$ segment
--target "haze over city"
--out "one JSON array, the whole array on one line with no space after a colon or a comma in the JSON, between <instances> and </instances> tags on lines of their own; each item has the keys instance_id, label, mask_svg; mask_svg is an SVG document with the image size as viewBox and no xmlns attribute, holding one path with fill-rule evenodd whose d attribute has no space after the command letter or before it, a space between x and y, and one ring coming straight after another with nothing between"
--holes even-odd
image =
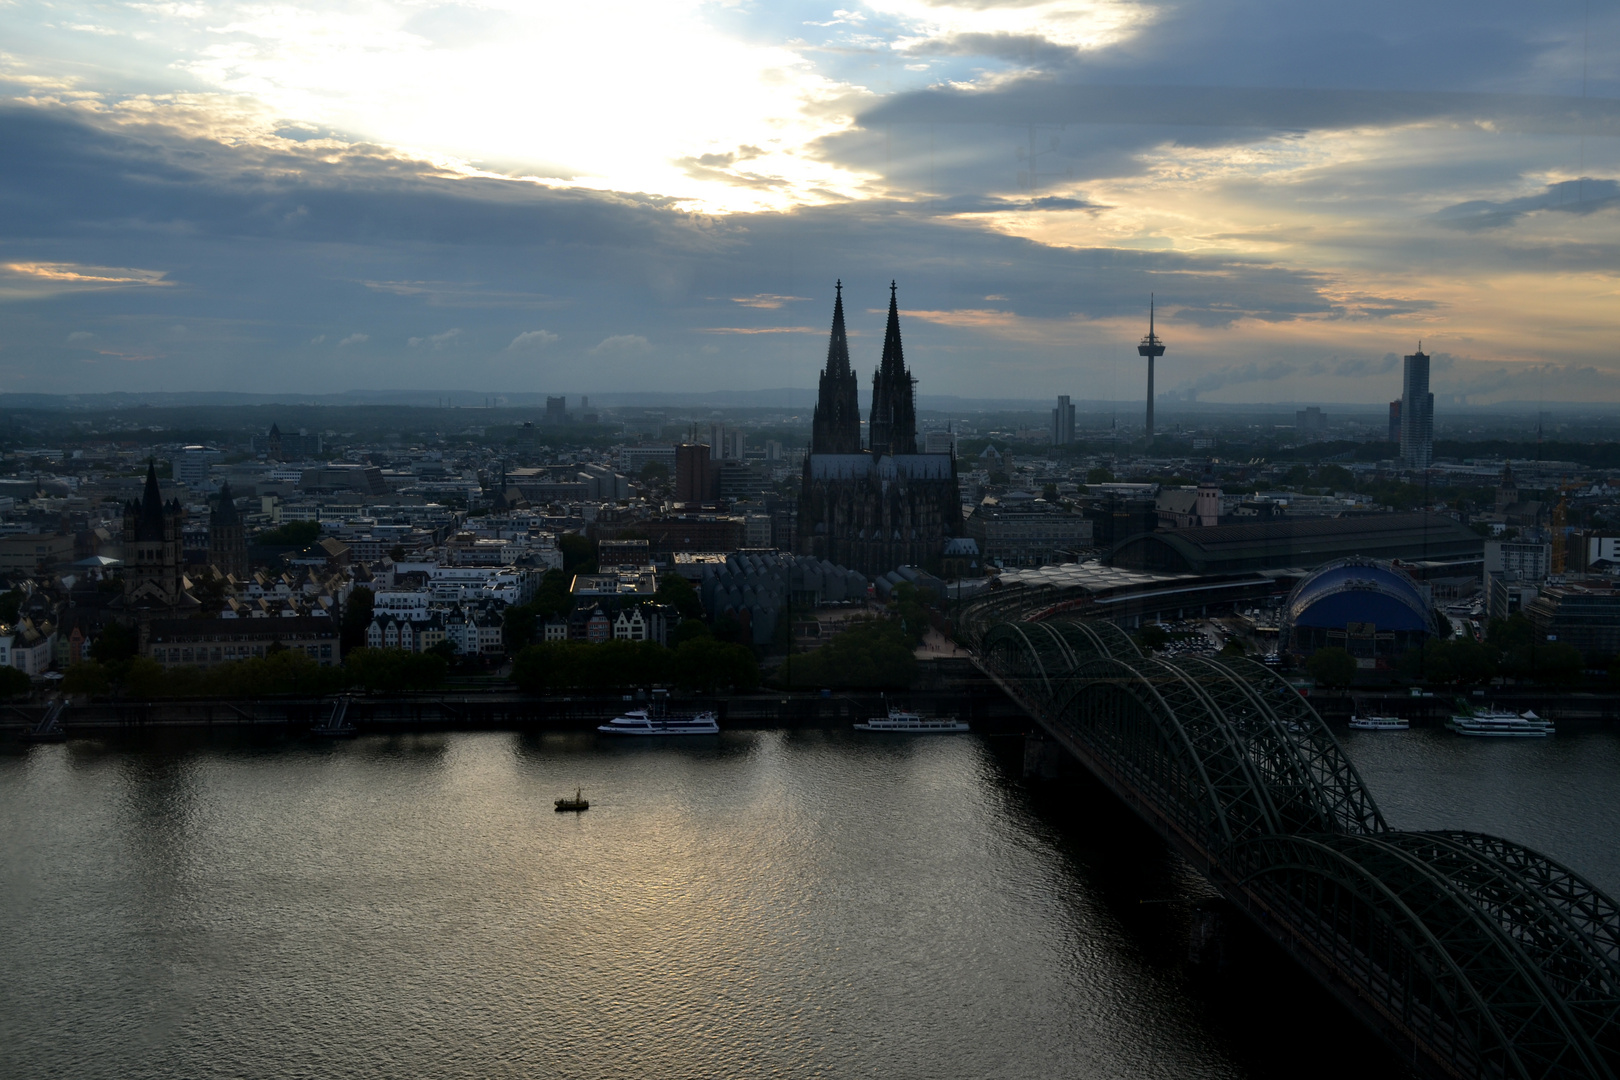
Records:
<instances>
[{"instance_id":1,"label":"haze over city","mask_svg":"<svg viewBox=\"0 0 1620 1080\"><path fill-rule=\"evenodd\" d=\"M1134 356L1151 291L1169 350L1157 377L1161 395L1218 402L1384 403L1399 393L1399 357L1423 344L1440 404L1611 402L1620 397L1615 270L1620 245L1620 10L1612 3L1369 4L1037 2L1006 5L883 0L864 4L657 3L10 4L0 11L0 393L216 390L311 393L375 388L519 393L811 388L823 359L834 279L844 279L855 366L876 366L889 280L897 280L909 354L928 393L1006 399L1140 400L1142 371Z\"/></svg>"}]
</instances>

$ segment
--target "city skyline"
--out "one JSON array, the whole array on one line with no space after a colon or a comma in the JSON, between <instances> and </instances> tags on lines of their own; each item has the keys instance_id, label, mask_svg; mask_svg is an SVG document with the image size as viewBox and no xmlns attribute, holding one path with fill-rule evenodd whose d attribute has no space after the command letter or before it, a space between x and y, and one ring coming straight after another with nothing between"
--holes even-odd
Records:
<instances>
[{"instance_id":1,"label":"city skyline","mask_svg":"<svg viewBox=\"0 0 1620 1080\"><path fill-rule=\"evenodd\" d=\"M855 366L876 364L886 282L904 282L908 334L937 394L1042 400L1083 388L1087 401L1141 398L1136 346L1149 293L1176 351L1161 392L1222 402L1388 402L1413 341L1425 340L1437 401L1620 401L1613 298L1620 201L1620 11L1470 4L1303 13L1291 5L1032 4L1010 7L883 0L864 5L479 7L189 5L182 10L15 4L1 13L0 127L10 149L0 194L0 392L430 389L459 381L497 391L812 387L822 360L825 296L844 279Z\"/></svg>"}]
</instances>

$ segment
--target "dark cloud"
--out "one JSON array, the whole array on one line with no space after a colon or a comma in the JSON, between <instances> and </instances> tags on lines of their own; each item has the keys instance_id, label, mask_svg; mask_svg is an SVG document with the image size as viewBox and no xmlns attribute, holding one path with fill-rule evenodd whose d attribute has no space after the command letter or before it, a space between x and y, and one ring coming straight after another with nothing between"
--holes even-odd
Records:
<instances>
[{"instance_id":1,"label":"dark cloud","mask_svg":"<svg viewBox=\"0 0 1620 1080\"><path fill-rule=\"evenodd\" d=\"M936 314L907 326L931 392L954 392L1016 377L1026 358L1064 355L1035 343L1012 351L990 328L948 314L983 310L990 294L1007 317L1039 320L1136 318L1152 290L1167 304L1167 320L1216 325L1244 318L1275 320L1334 313L1317 277L1258 262L1161 252L1060 248L963 225L951 213L1095 208L1079 198L978 199L938 205L875 201L717 218L679 212L660 199L446 175L372 146L232 145L153 128L99 126L62 109L0 108L0 140L10 155L0 178L0 224L10 259L143 268L174 284L138 299L114 291L8 303L0 371L6 389L72 389L93 376L102 386L328 390L360 385L439 387L487 380L512 389L605 388L620 379L657 388L735 385L739 377L770 385L810 385L821 356L813 334L703 333L714 326L758 331L805 324L804 314L736 304L731 297L766 294L830 302L831 281L844 278L853 334L876 343L888 279L899 278L903 307ZM64 342L69 329L96 334L99 348L68 363ZM552 344L515 353L510 343L535 329L539 309Z\"/></svg>"},{"instance_id":2,"label":"dark cloud","mask_svg":"<svg viewBox=\"0 0 1620 1080\"><path fill-rule=\"evenodd\" d=\"M1488 122L1500 130L1586 135L1620 135L1620 100L1538 95L1290 87L1138 85L1077 85L1042 77L1030 77L987 89L935 88L886 98L858 117L864 128L895 124L957 124L1044 125L1093 124L1244 128L1256 130L1311 130L1394 125L1429 120Z\"/></svg>"},{"instance_id":3,"label":"dark cloud","mask_svg":"<svg viewBox=\"0 0 1620 1080\"><path fill-rule=\"evenodd\" d=\"M1539 194L1498 202L1476 200L1460 203L1446 208L1433 215L1434 220L1446 227L1467 230L1478 230L1504 227L1531 213L1545 211L1583 215L1620 208L1620 183L1612 179L1583 178L1549 185Z\"/></svg>"}]
</instances>

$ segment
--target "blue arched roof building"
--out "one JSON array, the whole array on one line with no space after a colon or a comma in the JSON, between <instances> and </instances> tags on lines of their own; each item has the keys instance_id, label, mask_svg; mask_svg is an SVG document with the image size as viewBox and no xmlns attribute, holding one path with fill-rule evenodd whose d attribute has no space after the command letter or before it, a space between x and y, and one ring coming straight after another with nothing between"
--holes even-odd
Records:
<instances>
[{"instance_id":1,"label":"blue arched roof building","mask_svg":"<svg viewBox=\"0 0 1620 1080\"><path fill-rule=\"evenodd\" d=\"M1286 599L1279 623L1281 649L1305 656L1328 645L1345 648L1358 658L1389 661L1438 633L1434 614L1423 588L1401 569L1380 560L1353 557L1330 562L1300 581Z\"/></svg>"}]
</instances>

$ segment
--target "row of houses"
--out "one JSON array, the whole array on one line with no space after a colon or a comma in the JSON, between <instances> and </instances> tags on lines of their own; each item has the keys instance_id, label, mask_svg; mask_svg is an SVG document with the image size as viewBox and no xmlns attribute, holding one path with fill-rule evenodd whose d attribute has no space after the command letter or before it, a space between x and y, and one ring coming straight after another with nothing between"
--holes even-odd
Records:
<instances>
[{"instance_id":1,"label":"row of houses","mask_svg":"<svg viewBox=\"0 0 1620 1080\"><path fill-rule=\"evenodd\" d=\"M413 618L411 612L375 614L367 630L366 645L372 648L401 649L412 652L428 651L444 641L450 643L460 655L500 655L504 650L503 605L496 603L475 603L425 611L425 618Z\"/></svg>"}]
</instances>

